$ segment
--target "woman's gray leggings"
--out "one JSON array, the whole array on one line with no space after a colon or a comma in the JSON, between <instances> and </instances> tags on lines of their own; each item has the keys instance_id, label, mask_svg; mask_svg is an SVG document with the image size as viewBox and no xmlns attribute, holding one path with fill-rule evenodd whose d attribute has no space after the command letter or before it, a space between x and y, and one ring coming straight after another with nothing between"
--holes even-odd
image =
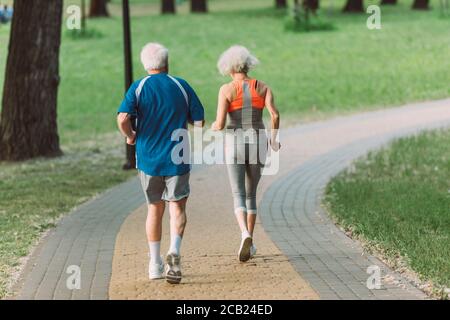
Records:
<instances>
[{"instance_id":1,"label":"woman's gray leggings","mask_svg":"<svg viewBox=\"0 0 450 320\"><path fill-rule=\"evenodd\" d=\"M261 173L264 165L260 155L258 157L258 149L257 144L246 144L242 145L234 145L234 151L231 155L227 157L227 165L234 203L235 213L244 212L248 214L257 214L257 205L256 196L258 184L261 178Z\"/></svg>"}]
</instances>

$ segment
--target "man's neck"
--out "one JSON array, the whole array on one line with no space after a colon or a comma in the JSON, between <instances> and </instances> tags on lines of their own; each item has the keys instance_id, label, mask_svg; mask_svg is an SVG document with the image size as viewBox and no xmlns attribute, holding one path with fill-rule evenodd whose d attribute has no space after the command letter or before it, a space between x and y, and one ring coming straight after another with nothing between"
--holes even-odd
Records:
<instances>
[{"instance_id":1,"label":"man's neck","mask_svg":"<svg viewBox=\"0 0 450 320\"><path fill-rule=\"evenodd\" d=\"M167 69L155 69L153 70L149 70L148 73L150 75L154 75L162 73L168 73Z\"/></svg>"}]
</instances>

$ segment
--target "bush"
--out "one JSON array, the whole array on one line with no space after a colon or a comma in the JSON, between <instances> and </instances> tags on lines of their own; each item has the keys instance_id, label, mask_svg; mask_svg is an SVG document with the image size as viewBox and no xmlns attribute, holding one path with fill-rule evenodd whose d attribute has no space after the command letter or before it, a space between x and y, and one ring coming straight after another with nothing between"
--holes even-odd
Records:
<instances>
[{"instance_id":1,"label":"bush","mask_svg":"<svg viewBox=\"0 0 450 320\"><path fill-rule=\"evenodd\" d=\"M74 39L72 40L87 39L95 39L102 38L103 34L97 30L93 29L82 29L80 30L76 29L72 29L74 30L70 30L66 31L65 35L69 38Z\"/></svg>"},{"instance_id":2,"label":"bush","mask_svg":"<svg viewBox=\"0 0 450 320\"><path fill-rule=\"evenodd\" d=\"M285 31L299 32L320 31L331 31L336 29L334 25L330 22L321 19L317 13L313 14L311 12L307 12L304 8L302 9L293 10L293 14L289 16L285 24Z\"/></svg>"}]
</instances>

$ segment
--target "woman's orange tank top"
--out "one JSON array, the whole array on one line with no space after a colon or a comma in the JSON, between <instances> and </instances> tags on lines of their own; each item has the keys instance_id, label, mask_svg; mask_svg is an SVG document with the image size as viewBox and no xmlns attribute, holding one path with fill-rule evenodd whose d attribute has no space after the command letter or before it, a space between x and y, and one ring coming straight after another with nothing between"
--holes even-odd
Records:
<instances>
[{"instance_id":1,"label":"woman's orange tank top","mask_svg":"<svg viewBox=\"0 0 450 320\"><path fill-rule=\"evenodd\" d=\"M245 81L248 85L250 90L251 100L251 104L252 108L259 109L263 109L265 106L265 99L259 95L256 89L258 82L255 78L250 80L238 81L234 81L233 84L235 88L236 92L236 96L233 101L229 104L228 112L232 112L244 108L244 94L243 85Z\"/></svg>"}]
</instances>

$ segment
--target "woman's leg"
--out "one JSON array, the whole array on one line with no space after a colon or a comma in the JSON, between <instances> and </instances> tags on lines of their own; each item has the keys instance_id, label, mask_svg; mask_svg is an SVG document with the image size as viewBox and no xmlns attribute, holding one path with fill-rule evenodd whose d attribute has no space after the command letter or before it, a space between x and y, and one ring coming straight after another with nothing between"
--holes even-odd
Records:
<instances>
[{"instance_id":1,"label":"woman's leg","mask_svg":"<svg viewBox=\"0 0 450 320\"><path fill-rule=\"evenodd\" d=\"M231 187L233 195L235 212L236 217L241 230L241 242L238 254L239 261L244 262L248 261L251 257L252 239L247 226L246 190L245 185L246 168L245 159L242 157L244 149L244 145L234 145L234 151L231 155L229 151L227 155L235 161L227 161L227 165Z\"/></svg>"},{"instance_id":2,"label":"woman's leg","mask_svg":"<svg viewBox=\"0 0 450 320\"><path fill-rule=\"evenodd\" d=\"M234 204L236 218L242 233L246 232L248 231L247 222L246 193L245 186L245 164L228 164L227 166Z\"/></svg>"},{"instance_id":3,"label":"woman's leg","mask_svg":"<svg viewBox=\"0 0 450 320\"><path fill-rule=\"evenodd\" d=\"M258 132L258 144L251 144L247 145L248 159L248 163L246 167L246 196L247 218L247 223L250 234L253 236L254 229L256 221L257 209L257 204L256 200L257 188L260 180L263 167L266 160L267 143L267 139L264 133Z\"/></svg>"},{"instance_id":4,"label":"woman's leg","mask_svg":"<svg viewBox=\"0 0 450 320\"><path fill-rule=\"evenodd\" d=\"M257 193L257 189L259 182L261 178L261 169L262 171L261 165L257 164L250 164L246 166L246 196L247 218L247 224L249 233L253 236L254 229L256 221L257 209L257 203L256 199Z\"/></svg>"}]
</instances>

